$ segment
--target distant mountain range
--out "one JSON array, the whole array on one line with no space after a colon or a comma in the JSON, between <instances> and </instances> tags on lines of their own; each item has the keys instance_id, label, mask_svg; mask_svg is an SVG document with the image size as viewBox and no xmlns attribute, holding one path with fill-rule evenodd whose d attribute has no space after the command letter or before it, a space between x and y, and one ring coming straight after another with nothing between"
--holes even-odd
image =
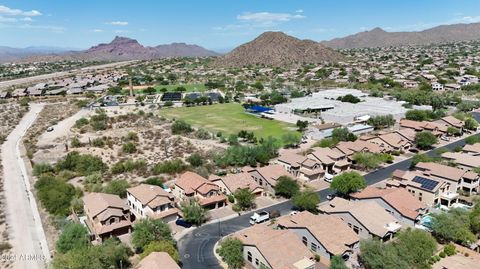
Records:
<instances>
[{"instance_id":1,"label":"distant mountain range","mask_svg":"<svg viewBox=\"0 0 480 269\"><path fill-rule=\"evenodd\" d=\"M67 48L54 47L40 46L34 46L23 48L17 48L2 46L0 46L0 62L14 61L19 59L37 55L42 55L55 54L64 53L75 49Z\"/></svg>"},{"instance_id":2,"label":"distant mountain range","mask_svg":"<svg viewBox=\"0 0 480 269\"><path fill-rule=\"evenodd\" d=\"M0 62L15 61L44 61L67 60L113 61L130 60L140 60L157 59L171 57L198 57L215 56L220 55L213 51L208 50L197 45L193 45L182 43L175 43L163 45L159 45L154 47L146 47L140 44L137 40L124 37L117 36L109 43L103 43L92 47L86 50L78 51L73 51L65 49L42 47L35 47L20 49L5 47L0 47Z\"/></svg>"},{"instance_id":3,"label":"distant mountain range","mask_svg":"<svg viewBox=\"0 0 480 269\"><path fill-rule=\"evenodd\" d=\"M213 65L221 67L239 67L251 65L284 66L306 63L334 62L343 59L341 54L317 42L310 40L301 40L285 34L281 32L265 32L253 40L236 48L229 53L219 57L214 61Z\"/></svg>"},{"instance_id":4,"label":"distant mountain range","mask_svg":"<svg viewBox=\"0 0 480 269\"><path fill-rule=\"evenodd\" d=\"M480 23L473 23L469 24L461 24L443 25L421 31L413 32L387 32L380 28L375 28L369 31L362 32L341 38L336 38L329 41L323 41L322 44L335 49L348 49L357 48L380 47L411 45L424 45L446 43L458 41L468 41L480 39Z\"/></svg>"}]
</instances>

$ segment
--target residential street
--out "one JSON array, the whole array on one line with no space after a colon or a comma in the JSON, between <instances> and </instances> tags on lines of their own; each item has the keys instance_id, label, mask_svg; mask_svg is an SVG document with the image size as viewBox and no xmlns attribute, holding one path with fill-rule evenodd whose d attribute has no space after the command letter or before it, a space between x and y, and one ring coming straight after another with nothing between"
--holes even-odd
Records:
<instances>
[{"instance_id":1,"label":"residential street","mask_svg":"<svg viewBox=\"0 0 480 269\"><path fill-rule=\"evenodd\" d=\"M211 223L200 227L185 235L179 242L179 249L182 259L184 269L204 269L221 268L213 253L213 249L217 241L222 237L250 226L248 221L253 212L224 221L216 223ZM368 185L372 185L389 178L393 171L397 169L408 170L411 163L411 158L394 164L390 166L377 170L365 175L366 180ZM263 209L267 211L274 210L278 210L283 215L288 214L292 209L292 204L289 200ZM465 138L442 147L451 150L458 146L465 146ZM326 196L332 192L329 188L318 192L322 202L326 201ZM437 148L426 153L431 156L434 156ZM474 115L478 121L479 114L475 113Z\"/></svg>"},{"instance_id":2,"label":"residential street","mask_svg":"<svg viewBox=\"0 0 480 269\"><path fill-rule=\"evenodd\" d=\"M30 269L45 268L45 261L50 261L50 254L44 232L37 206L36 200L33 196L31 184L26 171L20 148L21 144L21 140L27 130L35 120L38 114L43 108L44 104L31 104L29 112L25 115L17 126L10 134L2 147L2 162L4 174L4 187L6 203L6 217L9 227L8 231L14 257L4 257L14 261L13 268L21 268Z\"/></svg>"}]
</instances>

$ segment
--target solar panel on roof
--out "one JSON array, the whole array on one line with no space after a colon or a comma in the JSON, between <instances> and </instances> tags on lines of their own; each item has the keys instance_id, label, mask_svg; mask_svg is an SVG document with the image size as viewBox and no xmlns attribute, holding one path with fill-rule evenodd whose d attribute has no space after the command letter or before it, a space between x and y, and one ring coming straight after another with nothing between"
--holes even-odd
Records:
<instances>
[{"instance_id":1,"label":"solar panel on roof","mask_svg":"<svg viewBox=\"0 0 480 269\"><path fill-rule=\"evenodd\" d=\"M180 101L182 98L182 94L179 92L167 92L163 94L161 98L162 101Z\"/></svg>"},{"instance_id":2,"label":"solar panel on roof","mask_svg":"<svg viewBox=\"0 0 480 269\"><path fill-rule=\"evenodd\" d=\"M417 183L421 184L421 188L423 188L429 190L433 190L437 186L439 182L435 181L431 179L426 178L419 176L415 176L412 181Z\"/></svg>"}]
</instances>

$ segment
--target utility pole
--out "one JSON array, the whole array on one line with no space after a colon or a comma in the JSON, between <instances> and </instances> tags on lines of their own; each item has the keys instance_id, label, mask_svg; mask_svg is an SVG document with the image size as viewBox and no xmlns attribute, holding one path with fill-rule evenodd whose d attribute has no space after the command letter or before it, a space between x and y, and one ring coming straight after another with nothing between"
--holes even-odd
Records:
<instances>
[{"instance_id":1,"label":"utility pole","mask_svg":"<svg viewBox=\"0 0 480 269\"><path fill-rule=\"evenodd\" d=\"M132 79L133 78L129 77L129 83L130 97L133 97L133 84Z\"/></svg>"}]
</instances>

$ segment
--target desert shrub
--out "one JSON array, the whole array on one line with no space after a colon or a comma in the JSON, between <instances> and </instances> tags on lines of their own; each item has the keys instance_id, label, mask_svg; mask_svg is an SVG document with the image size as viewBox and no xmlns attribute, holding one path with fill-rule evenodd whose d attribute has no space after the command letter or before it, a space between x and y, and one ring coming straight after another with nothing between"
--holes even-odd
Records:
<instances>
[{"instance_id":1,"label":"desert shrub","mask_svg":"<svg viewBox=\"0 0 480 269\"><path fill-rule=\"evenodd\" d=\"M37 163L39 164L34 164L33 169L33 175L38 177L39 176L46 173L53 172L54 172L54 168L50 165L45 163Z\"/></svg>"},{"instance_id":2,"label":"desert shrub","mask_svg":"<svg viewBox=\"0 0 480 269\"><path fill-rule=\"evenodd\" d=\"M174 174L182 172L186 170L187 166L182 160L178 159L174 159L174 160L167 161L160 163L155 164L152 169L152 173L155 175L162 174L162 173L169 174Z\"/></svg>"},{"instance_id":3,"label":"desert shrub","mask_svg":"<svg viewBox=\"0 0 480 269\"><path fill-rule=\"evenodd\" d=\"M131 142L127 142L122 145L122 151L125 153L130 153L128 154L135 153L137 150L136 145L133 143Z\"/></svg>"},{"instance_id":4,"label":"desert shrub","mask_svg":"<svg viewBox=\"0 0 480 269\"><path fill-rule=\"evenodd\" d=\"M171 126L171 130L173 134L187 134L192 132L193 130L193 129L190 124L189 124L182 120L176 120Z\"/></svg>"},{"instance_id":5,"label":"desert shrub","mask_svg":"<svg viewBox=\"0 0 480 269\"><path fill-rule=\"evenodd\" d=\"M106 164L98 157L92 155L86 154L81 154L77 152L70 152L66 157L58 162L55 167L57 171L68 170L75 172L81 175L88 175L95 172L105 172L108 168Z\"/></svg>"},{"instance_id":6,"label":"desert shrub","mask_svg":"<svg viewBox=\"0 0 480 269\"><path fill-rule=\"evenodd\" d=\"M38 197L42 204L49 213L53 215L66 216L70 213L71 203L74 198L81 196L81 191L77 190L74 186L62 180L52 176L42 176L35 184L35 188L37 191Z\"/></svg>"}]
</instances>

